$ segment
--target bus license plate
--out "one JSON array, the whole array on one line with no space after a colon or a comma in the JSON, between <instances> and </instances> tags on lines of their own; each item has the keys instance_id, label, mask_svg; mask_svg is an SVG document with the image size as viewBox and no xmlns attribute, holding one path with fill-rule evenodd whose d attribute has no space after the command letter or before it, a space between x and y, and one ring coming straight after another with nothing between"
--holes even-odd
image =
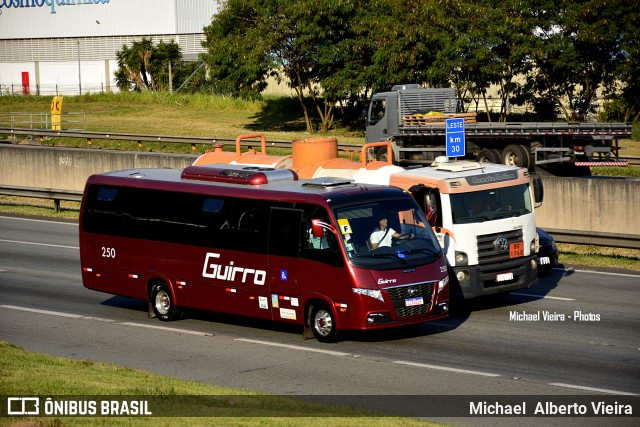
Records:
<instances>
[{"instance_id":1,"label":"bus license plate","mask_svg":"<svg viewBox=\"0 0 640 427\"><path fill-rule=\"evenodd\" d=\"M509 245L509 257L512 258L520 257L524 256L524 243L522 242L514 242Z\"/></svg>"},{"instance_id":2,"label":"bus license plate","mask_svg":"<svg viewBox=\"0 0 640 427\"><path fill-rule=\"evenodd\" d=\"M407 307L412 306L414 306L423 305L424 303L423 297L417 297L413 298L409 298L405 299L405 304Z\"/></svg>"}]
</instances>

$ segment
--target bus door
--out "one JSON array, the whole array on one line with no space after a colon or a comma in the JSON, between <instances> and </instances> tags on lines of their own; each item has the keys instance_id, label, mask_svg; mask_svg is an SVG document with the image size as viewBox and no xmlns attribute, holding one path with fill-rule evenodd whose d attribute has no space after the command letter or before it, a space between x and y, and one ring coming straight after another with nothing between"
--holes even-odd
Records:
<instances>
[{"instance_id":1,"label":"bus door","mask_svg":"<svg viewBox=\"0 0 640 427\"><path fill-rule=\"evenodd\" d=\"M302 307L300 298L302 294L299 281L299 259L301 240L301 227L303 211L299 209L294 209L271 207L268 244L269 264L268 278L269 292L269 299L268 303L272 310L272 319L277 320L290 321L299 323L303 320Z\"/></svg>"}]
</instances>

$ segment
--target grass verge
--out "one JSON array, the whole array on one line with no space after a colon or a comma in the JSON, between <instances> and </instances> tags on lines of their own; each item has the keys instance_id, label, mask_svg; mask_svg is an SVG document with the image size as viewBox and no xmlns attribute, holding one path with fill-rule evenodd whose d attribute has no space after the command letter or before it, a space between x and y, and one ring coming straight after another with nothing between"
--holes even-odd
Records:
<instances>
[{"instance_id":1,"label":"grass verge","mask_svg":"<svg viewBox=\"0 0 640 427\"><path fill-rule=\"evenodd\" d=\"M614 248L589 245L580 245L561 243L557 243L561 263L576 266L625 269L640 272L640 250L634 249Z\"/></svg>"},{"instance_id":2,"label":"grass verge","mask_svg":"<svg viewBox=\"0 0 640 427\"><path fill-rule=\"evenodd\" d=\"M353 426L420 426L427 427L439 425L415 419L383 416L379 418L376 414L342 407L331 407L303 402L295 399L221 387L186 381L138 370L84 360L73 360L29 352L10 343L0 342L0 395L21 397L28 396L132 396L166 402L175 406L176 413L210 413L231 414L226 417L201 417L185 416L168 418L148 417L26 417L0 418L0 426L47 426L115 426L126 425L132 427L152 425L193 426L209 425L224 426L321 426L330 425ZM336 414L332 417L316 416L325 413Z\"/></svg>"}]
</instances>

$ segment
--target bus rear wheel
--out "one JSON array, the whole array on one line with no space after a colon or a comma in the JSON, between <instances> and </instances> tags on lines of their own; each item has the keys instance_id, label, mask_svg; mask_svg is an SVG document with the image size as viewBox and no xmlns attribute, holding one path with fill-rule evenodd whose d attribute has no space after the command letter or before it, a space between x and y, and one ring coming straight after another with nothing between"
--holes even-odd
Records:
<instances>
[{"instance_id":1,"label":"bus rear wheel","mask_svg":"<svg viewBox=\"0 0 640 427\"><path fill-rule=\"evenodd\" d=\"M151 293L151 303L154 313L159 320L166 321L170 321L179 317L180 311L176 306L169 288L164 282L153 286Z\"/></svg>"},{"instance_id":2,"label":"bus rear wheel","mask_svg":"<svg viewBox=\"0 0 640 427\"><path fill-rule=\"evenodd\" d=\"M317 303L312 310L310 318L312 331L317 340L321 342L327 343L336 341L338 336L333 313L329 306L324 303Z\"/></svg>"}]
</instances>

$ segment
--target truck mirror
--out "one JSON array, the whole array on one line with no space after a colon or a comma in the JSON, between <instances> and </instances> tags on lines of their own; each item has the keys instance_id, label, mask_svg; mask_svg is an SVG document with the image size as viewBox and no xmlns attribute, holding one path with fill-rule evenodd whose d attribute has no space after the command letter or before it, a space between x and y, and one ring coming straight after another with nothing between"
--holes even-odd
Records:
<instances>
[{"instance_id":1,"label":"truck mirror","mask_svg":"<svg viewBox=\"0 0 640 427\"><path fill-rule=\"evenodd\" d=\"M427 208L427 212L426 216L428 222L432 227L436 225L437 215L437 207L430 204Z\"/></svg>"},{"instance_id":2,"label":"truck mirror","mask_svg":"<svg viewBox=\"0 0 640 427\"><path fill-rule=\"evenodd\" d=\"M539 175L535 175L533 179L532 184L534 195L534 199L535 203L540 204L543 202L544 193L544 189L542 180Z\"/></svg>"}]
</instances>

